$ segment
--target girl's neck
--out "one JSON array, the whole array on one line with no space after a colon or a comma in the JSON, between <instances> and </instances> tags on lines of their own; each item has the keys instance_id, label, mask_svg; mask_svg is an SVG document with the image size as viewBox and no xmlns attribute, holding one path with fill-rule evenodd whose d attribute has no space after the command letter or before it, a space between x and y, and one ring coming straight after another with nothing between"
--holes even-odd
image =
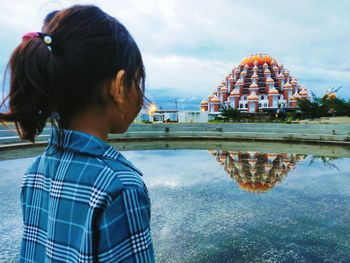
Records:
<instances>
[{"instance_id":1,"label":"girl's neck","mask_svg":"<svg viewBox=\"0 0 350 263\"><path fill-rule=\"evenodd\" d=\"M85 112L77 114L71 117L69 122L68 129L73 130L81 131L90 134L99 138L103 140L103 141L107 141L108 140L108 136L110 129L108 126L108 121L106 120L106 116L100 115L102 114L97 114L96 111L85 111Z\"/></svg>"}]
</instances>

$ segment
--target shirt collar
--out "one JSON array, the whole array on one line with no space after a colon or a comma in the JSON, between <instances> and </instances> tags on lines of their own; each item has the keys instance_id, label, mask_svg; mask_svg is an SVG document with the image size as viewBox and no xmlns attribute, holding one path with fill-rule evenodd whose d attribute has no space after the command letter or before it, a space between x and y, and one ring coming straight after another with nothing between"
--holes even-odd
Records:
<instances>
[{"instance_id":1,"label":"shirt collar","mask_svg":"<svg viewBox=\"0 0 350 263\"><path fill-rule=\"evenodd\" d=\"M84 132L74 130L60 129L53 126L51 135L48 142L48 149L52 146L74 152L86 154L106 159L117 160L121 162L137 172L142 176L142 172L138 169L120 153L117 149L95 136Z\"/></svg>"}]
</instances>

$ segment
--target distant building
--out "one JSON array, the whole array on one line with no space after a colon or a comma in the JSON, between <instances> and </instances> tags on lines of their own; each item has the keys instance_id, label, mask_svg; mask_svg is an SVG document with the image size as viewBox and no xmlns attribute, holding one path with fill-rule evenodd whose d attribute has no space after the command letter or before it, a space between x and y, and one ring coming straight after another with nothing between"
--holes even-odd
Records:
<instances>
[{"instance_id":1,"label":"distant building","mask_svg":"<svg viewBox=\"0 0 350 263\"><path fill-rule=\"evenodd\" d=\"M137 116L134 122L138 123L142 122L165 123L171 122L188 123L206 123L210 120L214 119L218 115L215 113L204 112L198 111L187 111L167 110L156 110L148 113L142 112Z\"/></svg>"},{"instance_id":2,"label":"distant building","mask_svg":"<svg viewBox=\"0 0 350 263\"><path fill-rule=\"evenodd\" d=\"M244 58L238 66L233 68L232 73L228 75L225 79L208 98L203 100L200 107L202 112L218 113L223 106L230 106L235 109L246 112L253 113L260 111L275 111L279 108L292 109L296 109L298 99L309 98L308 90L298 83L297 79L291 75L289 71L281 64L267 54L258 53Z\"/></svg>"},{"instance_id":3,"label":"distant building","mask_svg":"<svg viewBox=\"0 0 350 263\"><path fill-rule=\"evenodd\" d=\"M194 111L179 111L179 115L178 122L181 123L207 123L209 119L210 120L215 119L213 118L217 116L217 114L213 114L208 112Z\"/></svg>"},{"instance_id":4,"label":"distant building","mask_svg":"<svg viewBox=\"0 0 350 263\"><path fill-rule=\"evenodd\" d=\"M155 122L178 122L178 111L176 110L158 110L153 112L150 115L150 121Z\"/></svg>"}]
</instances>

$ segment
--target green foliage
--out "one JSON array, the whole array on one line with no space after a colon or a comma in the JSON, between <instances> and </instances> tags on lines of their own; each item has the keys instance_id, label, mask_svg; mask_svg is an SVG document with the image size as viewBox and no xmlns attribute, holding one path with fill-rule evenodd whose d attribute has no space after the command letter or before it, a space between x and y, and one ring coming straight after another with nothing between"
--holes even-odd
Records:
<instances>
[{"instance_id":1,"label":"green foliage","mask_svg":"<svg viewBox=\"0 0 350 263\"><path fill-rule=\"evenodd\" d=\"M220 110L221 114L224 119L231 120L238 120L240 116L240 111L237 111L239 110L233 108L229 105L230 106L223 106Z\"/></svg>"},{"instance_id":2,"label":"green foliage","mask_svg":"<svg viewBox=\"0 0 350 263\"><path fill-rule=\"evenodd\" d=\"M151 124L153 122L146 120L142 120L142 123L147 124Z\"/></svg>"},{"instance_id":3,"label":"green foliage","mask_svg":"<svg viewBox=\"0 0 350 263\"><path fill-rule=\"evenodd\" d=\"M298 100L298 106L304 117L311 118L315 118L333 116L350 116L350 102L346 102L344 99L336 98L330 98L327 96L322 97L324 98L318 97L312 92L312 100L308 100L302 99Z\"/></svg>"},{"instance_id":4,"label":"green foliage","mask_svg":"<svg viewBox=\"0 0 350 263\"><path fill-rule=\"evenodd\" d=\"M344 99L336 98L332 99L325 99L324 98L323 103L328 110L330 115L337 116L343 116L350 115L350 103L345 101Z\"/></svg>"},{"instance_id":5,"label":"green foliage","mask_svg":"<svg viewBox=\"0 0 350 263\"><path fill-rule=\"evenodd\" d=\"M303 114L305 117L312 118L318 118L324 116L328 116L327 114L328 110L319 98L316 98L318 99L312 101L310 100L302 99L298 100L298 105L299 109Z\"/></svg>"},{"instance_id":6,"label":"green foliage","mask_svg":"<svg viewBox=\"0 0 350 263\"><path fill-rule=\"evenodd\" d=\"M207 123L222 123L225 121L221 119L216 119L216 118L212 120L207 121L209 122Z\"/></svg>"},{"instance_id":7,"label":"green foliage","mask_svg":"<svg viewBox=\"0 0 350 263\"><path fill-rule=\"evenodd\" d=\"M296 114L288 112L288 113L285 114L285 118L284 119L286 123L292 123L294 118Z\"/></svg>"}]
</instances>

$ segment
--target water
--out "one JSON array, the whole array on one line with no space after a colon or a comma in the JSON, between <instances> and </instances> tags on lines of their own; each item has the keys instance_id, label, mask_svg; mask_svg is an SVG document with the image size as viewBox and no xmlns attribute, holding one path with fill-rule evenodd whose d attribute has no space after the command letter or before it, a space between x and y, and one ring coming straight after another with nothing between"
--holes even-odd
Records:
<instances>
[{"instance_id":1,"label":"water","mask_svg":"<svg viewBox=\"0 0 350 263\"><path fill-rule=\"evenodd\" d=\"M324 157L307 154L281 153L276 149L268 154L260 151L214 149L210 150L143 150L125 151L124 155L144 172L143 178L148 187L152 204L152 233L158 262L350 262L350 158ZM9 262L16 262L21 232L21 215L19 201L19 189L23 172L34 158L18 159L0 161L0 252L0 261Z\"/></svg>"}]
</instances>

